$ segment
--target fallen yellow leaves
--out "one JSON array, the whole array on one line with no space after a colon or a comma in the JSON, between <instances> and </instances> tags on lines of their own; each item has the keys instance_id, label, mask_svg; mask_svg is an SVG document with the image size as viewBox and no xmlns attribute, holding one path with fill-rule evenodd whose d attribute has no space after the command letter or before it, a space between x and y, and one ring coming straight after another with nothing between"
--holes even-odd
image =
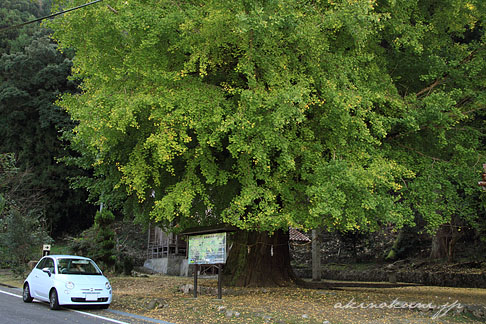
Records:
<instances>
[{"instance_id":1,"label":"fallen yellow leaves","mask_svg":"<svg viewBox=\"0 0 486 324\"><path fill-rule=\"evenodd\" d=\"M215 290L217 284L216 279L198 279L203 291L194 300L192 293L184 294L179 287L192 284L192 278L153 275L143 278L121 277L110 278L114 291L112 308L179 324L212 323L310 323L328 324L341 323L373 323L377 324L420 323L448 324L455 323L483 323L483 321L465 316L453 309L444 316L437 319L431 319L437 310L398 309L390 308L336 308L337 304L345 305L350 301L364 305L385 303L390 305L394 299L407 302L433 303L438 306L458 300L461 304L481 304L486 306L486 289L475 289L432 287L368 288L341 288L337 290L307 289L296 287L268 288L240 288L228 287L224 288L222 300L216 299Z\"/></svg>"}]
</instances>

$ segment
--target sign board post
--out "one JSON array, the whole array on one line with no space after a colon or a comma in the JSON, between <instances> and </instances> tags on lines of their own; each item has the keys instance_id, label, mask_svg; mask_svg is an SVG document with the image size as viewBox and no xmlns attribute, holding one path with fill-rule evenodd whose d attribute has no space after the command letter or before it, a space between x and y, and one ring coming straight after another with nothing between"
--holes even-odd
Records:
<instances>
[{"instance_id":1,"label":"sign board post","mask_svg":"<svg viewBox=\"0 0 486 324\"><path fill-rule=\"evenodd\" d=\"M45 244L43 246L42 256L46 256L50 254L51 245Z\"/></svg>"},{"instance_id":2,"label":"sign board post","mask_svg":"<svg viewBox=\"0 0 486 324\"><path fill-rule=\"evenodd\" d=\"M198 275L198 271L199 269L198 264L195 264L194 275L194 290L193 292L194 298L197 298L197 287Z\"/></svg>"},{"instance_id":3,"label":"sign board post","mask_svg":"<svg viewBox=\"0 0 486 324\"><path fill-rule=\"evenodd\" d=\"M222 266L226 261L226 232L220 233L213 233L189 236L188 264L192 264L195 265L194 276L194 298L197 298L197 280L199 265L216 265L218 268L218 299L222 299L222 279L221 274L222 270Z\"/></svg>"},{"instance_id":4,"label":"sign board post","mask_svg":"<svg viewBox=\"0 0 486 324\"><path fill-rule=\"evenodd\" d=\"M222 273L221 275L222 269L222 264L218 264L218 299L222 299Z\"/></svg>"}]
</instances>

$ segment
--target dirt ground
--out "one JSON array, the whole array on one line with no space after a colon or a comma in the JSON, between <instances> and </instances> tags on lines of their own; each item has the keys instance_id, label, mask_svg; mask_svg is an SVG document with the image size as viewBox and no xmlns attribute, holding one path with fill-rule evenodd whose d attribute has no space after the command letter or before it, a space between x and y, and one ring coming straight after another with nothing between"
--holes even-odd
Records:
<instances>
[{"instance_id":1,"label":"dirt ground","mask_svg":"<svg viewBox=\"0 0 486 324\"><path fill-rule=\"evenodd\" d=\"M200 278L198 284L202 291L195 300L192 291L187 292L194 279L159 275L150 275L141 277L113 276L109 277L113 287L114 299L110 308L179 324L242 323L254 324L261 323L345 324L349 323L378 324L440 324L463 323L477 324L486 322L485 317L477 317L472 314L477 310L481 313L486 305L486 289L412 286L401 285L393 288L385 288L381 284L370 283L362 287L343 287L350 283L336 282L324 282L321 289L312 289L296 287L272 288L224 288L222 300L216 298L217 281L213 278ZM0 272L0 283L21 287L22 281L11 277L5 272Z\"/></svg>"},{"instance_id":2,"label":"dirt ground","mask_svg":"<svg viewBox=\"0 0 486 324\"><path fill-rule=\"evenodd\" d=\"M308 289L296 287L274 288L224 288L222 301L216 298L217 279L200 279L198 283L203 290L196 300L191 292L185 293L179 288L193 284L193 279L155 275L141 278L117 277L111 279L114 289L114 297L113 308L176 323L309 323L333 324L344 323L394 324L435 323L485 323L485 318L475 318L470 311L464 311L463 304L470 308L486 306L486 289L409 286L403 285L393 288L383 288L378 285L371 283L365 287L341 287L343 283L333 282L333 289Z\"/></svg>"}]
</instances>

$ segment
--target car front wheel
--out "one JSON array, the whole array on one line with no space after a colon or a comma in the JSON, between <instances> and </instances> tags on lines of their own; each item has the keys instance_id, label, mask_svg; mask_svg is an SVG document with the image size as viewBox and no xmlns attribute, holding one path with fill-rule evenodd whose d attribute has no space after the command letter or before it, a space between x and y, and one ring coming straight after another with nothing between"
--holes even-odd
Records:
<instances>
[{"instance_id":1,"label":"car front wheel","mask_svg":"<svg viewBox=\"0 0 486 324\"><path fill-rule=\"evenodd\" d=\"M50 293L49 304L51 310L56 310L60 309L57 292L54 288Z\"/></svg>"},{"instance_id":2,"label":"car front wheel","mask_svg":"<svg viewBox=\"0 0 486 324\"><path fill-rule=\"evenodd\" d=\"M23 291L23 301L27 303L29 303L33 301L33 299L31 295L30 294L30 290L29 285L27 282L24 286Z\"/></svg>"}]
</instances>

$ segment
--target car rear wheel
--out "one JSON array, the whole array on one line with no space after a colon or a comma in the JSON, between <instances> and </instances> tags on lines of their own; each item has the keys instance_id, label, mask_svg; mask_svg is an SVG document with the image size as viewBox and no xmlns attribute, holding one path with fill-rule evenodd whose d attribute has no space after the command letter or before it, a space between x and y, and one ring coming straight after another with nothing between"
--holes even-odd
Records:
<instances>
[{"instance_id":1,"label":"car rear wheel","mask_svg":"<svg viewBox=\"0 0 486 324\"><path fill-rule=\"evenodd\" d=\"M57 292L54 288L50 293L49 297L49 305L51 310L56 310L60 309Z\"/></svg>"},{"instance_id":2,"label":"car rear wheel","mask_svg":"<svg viewBox=\"0 0 486 324\"><path fill-rule=\"evenodd\" d=\"M23 290L23 301L27 303L29 303L33 301L33 299L31 295L30 296L30 291L29 284L27 283L25 283Z\"/></svg>"}]
</instances>

